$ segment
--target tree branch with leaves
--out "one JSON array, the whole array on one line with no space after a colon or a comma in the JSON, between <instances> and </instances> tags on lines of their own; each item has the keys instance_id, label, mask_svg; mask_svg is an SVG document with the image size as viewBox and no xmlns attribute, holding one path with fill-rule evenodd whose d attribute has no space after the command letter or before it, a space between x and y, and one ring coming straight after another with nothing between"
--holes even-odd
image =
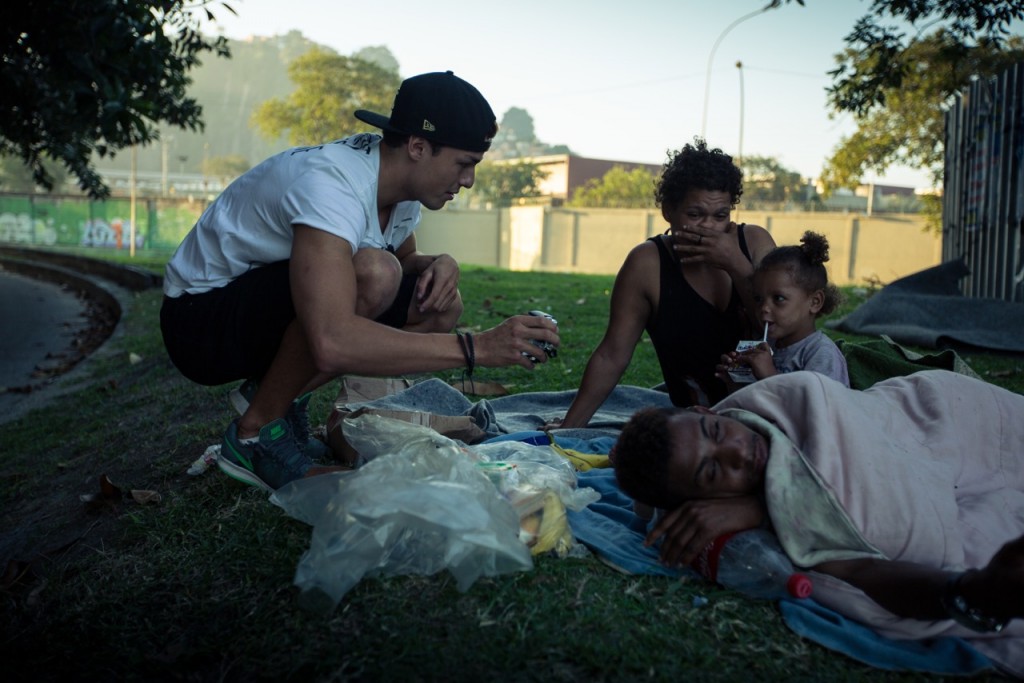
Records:
<instances>
[{"instance_id":1,"label":"tree branch with leaves","mask_svg":"<svg viewBox=\"0 0 1024 683\"><path fill-rule=\"evenodd\" d=\"M360 108L381 112L389 112L396 92L401 82L398 73L358 57L345 57L324 49L314 48L292 61L288 67L289 77L295 85L294 91L285 98L277 98L265 101L253 115L252 122L259 132L270 140L286 133L292 145L313 145L345 137L353 132L353 126L360 125L353 117L353 112Z\"/></svg>"},{"instance_id":2,"label":"tree branch with leaves","mask_svg":"<svg viewBox=\"0 0 1024 683\"><path fill-rule=\"evenodd\" d=\"M856 132L842 140L826 163L821 179L827 191L858 186L866 172L882 173L890 166L899 164L929 170L934 183L941 186L943 175L944 105L976 79L994 76L1012 64L1024 60L1024 41L1010 31L1012 22L1024 19L1024 0L872 0L868 13L858 20L845 39L847 48L836 56L837 67L828 72L834 81L827 91L829 103L835 113L851 113L857 124ZM772 0L768 8L792 2L805 6L805 0Z\"/></svg>"},{"instance_id":3,"label":"tree branch with leaves","mask_svg":"<svg viewBox=\"0 0 1024 683\"><path fill-rule=\"evenodd\" d=\"M187 92L189 70L200 64L203 53L229 58L226 38L207 38L198 31L202 19L214 20L213 6L235 13L227 3L204 0L53 0L23 3L0 26L0 155L17 157L30 169L35 183L47 189L54 189L54 177L48 169L48 163L55 160L77 178L80 188L94 198L109 197L109 189L94 168L94 154L104 158L133 145L144 145L159 138L158 125L162 123L190 130L202 130L202 109Z\"/></svg>"}]
</instances>

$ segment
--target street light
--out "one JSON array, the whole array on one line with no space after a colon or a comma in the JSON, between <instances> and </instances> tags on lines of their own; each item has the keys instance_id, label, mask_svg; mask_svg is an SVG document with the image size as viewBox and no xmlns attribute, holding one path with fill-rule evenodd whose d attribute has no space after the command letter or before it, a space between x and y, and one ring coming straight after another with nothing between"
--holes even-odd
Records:
<instances>
[{"instance_id":1,"label":"street light","mask_svg":"<svg viewBox=\"0 0 1024 683\"><path fill-rule=\"evenodd\" d=\"M743 146L744 124L744 91L743 68L742 61L738 60L735 65L738 70L739 78L740 95L739 114L739 137L737 153L737 165L742 166Z\"/></svg>"},{"instance_id":2,"label":"street light","mask_svg":"<svg viewBox=\"0 0 1024 683\"><path fill-rule=\"evenodd\" d=\"M739 76L740 94L739 117L739 138L736 159L736 164L742 171L744 120L744 86L742 65L742 61L738 60L735 65L738 71ZM736 208L736 215L739 216L740 208L738 205Z\"/></svg>"},{"instance_id":3,"label":"street light","mask_svg":"<svg viewBox=\"0 0 1024 683\"><path fill-rule=\"evenodd\" d=\"M725 36L735 27L744 21L760 14L772 8L772 4L742 16L734 21L725 28L716 40L709 54L707 65L705 87L704 102L701 133L702 138L706 137L706 133L711 72L714 55Z\"/></svg>"}]
</instances>

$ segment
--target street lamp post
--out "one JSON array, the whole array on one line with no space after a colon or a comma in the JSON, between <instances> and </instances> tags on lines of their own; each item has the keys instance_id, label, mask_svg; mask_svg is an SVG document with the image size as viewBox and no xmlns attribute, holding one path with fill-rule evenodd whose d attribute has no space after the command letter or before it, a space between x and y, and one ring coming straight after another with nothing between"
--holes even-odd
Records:
<instances>
[{"instance_id":1,"label":"street lamp post","mask_svg":"<svg viewBox=\"0 0 1024 683\"><path fill-rule=\"evenodd\" d=\"M739 136L737 154L737 164L742 167L744 127L744 83L743 76L742 61L738 60L735 65L738 71L739 77L740 96L739 105Z\"/></svg>"},{"instance_id":2,"label":"street lamp post","mask_svg":"<svg viewBox=\"0 0 1024 683\"><path fill-rule=\"evenodd\" d=\"M169 189L168 179L169 177L168 163L169 147L175 140L174 136L161 136L161 149L162 153L161 160L161 188L162 196L167 196Z\"/></svg>"},{"instance_id":3,"label":"street lamp post","mask_svg":"<svg viewBox=\"0 0 1024 683\"><path fill-rule=\"evenodd\" d=\"M742 16L734 21L725 28L715 41L709 54L706 71L704 102L701 132L701 137L706 137L707 118L708 114L709 95L712 65L714 56L720 44L726 35L735 27L744 21L760 14L773 7L769 5L760 9Z\"/></svg>"}]
</instances>

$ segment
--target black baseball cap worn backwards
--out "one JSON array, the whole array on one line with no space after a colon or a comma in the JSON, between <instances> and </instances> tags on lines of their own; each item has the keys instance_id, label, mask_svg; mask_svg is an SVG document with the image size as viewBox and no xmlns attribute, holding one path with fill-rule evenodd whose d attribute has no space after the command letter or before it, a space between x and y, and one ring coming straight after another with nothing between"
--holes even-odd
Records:
<instances>
[{"instance_id":1,"label":"black baseball cap worn backwards","mask_svg":"<svg viewBox=\"0 0 1024 683\"><path fill-rule=\"evenodd\" d=\"M427 73L411 77L402 82L395 97L390 118L365 110L355 110L355 117L385 131L418 136L437 143L473 152L487 152L496 129L496 118L489 104L474 86L454 75L452 71Z\"/></svg>"}]
</instances>

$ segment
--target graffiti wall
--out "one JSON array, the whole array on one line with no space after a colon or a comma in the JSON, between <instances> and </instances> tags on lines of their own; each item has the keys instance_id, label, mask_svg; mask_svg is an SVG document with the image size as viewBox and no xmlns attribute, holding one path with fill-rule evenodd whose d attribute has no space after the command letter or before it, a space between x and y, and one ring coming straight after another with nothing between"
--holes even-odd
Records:
<instances>
[{"instance_id":1,"label":"graffiti wall","mask_svg":"<svg viewBox=\"0 0 1024 683\"><path fill-rule=\"evenodd\" d=\"M21 246L70 246L103 249L130 249L133 238L136 249L174 249L198 218L205 206L204 202L184 200L144 200L136 202L134 227L131 221L131 205L129 200L119 199L97 202L81 197L53 197L46 195L12 195L0 195L0 244L15 244Z\"/></svg>"}]
</instances>

